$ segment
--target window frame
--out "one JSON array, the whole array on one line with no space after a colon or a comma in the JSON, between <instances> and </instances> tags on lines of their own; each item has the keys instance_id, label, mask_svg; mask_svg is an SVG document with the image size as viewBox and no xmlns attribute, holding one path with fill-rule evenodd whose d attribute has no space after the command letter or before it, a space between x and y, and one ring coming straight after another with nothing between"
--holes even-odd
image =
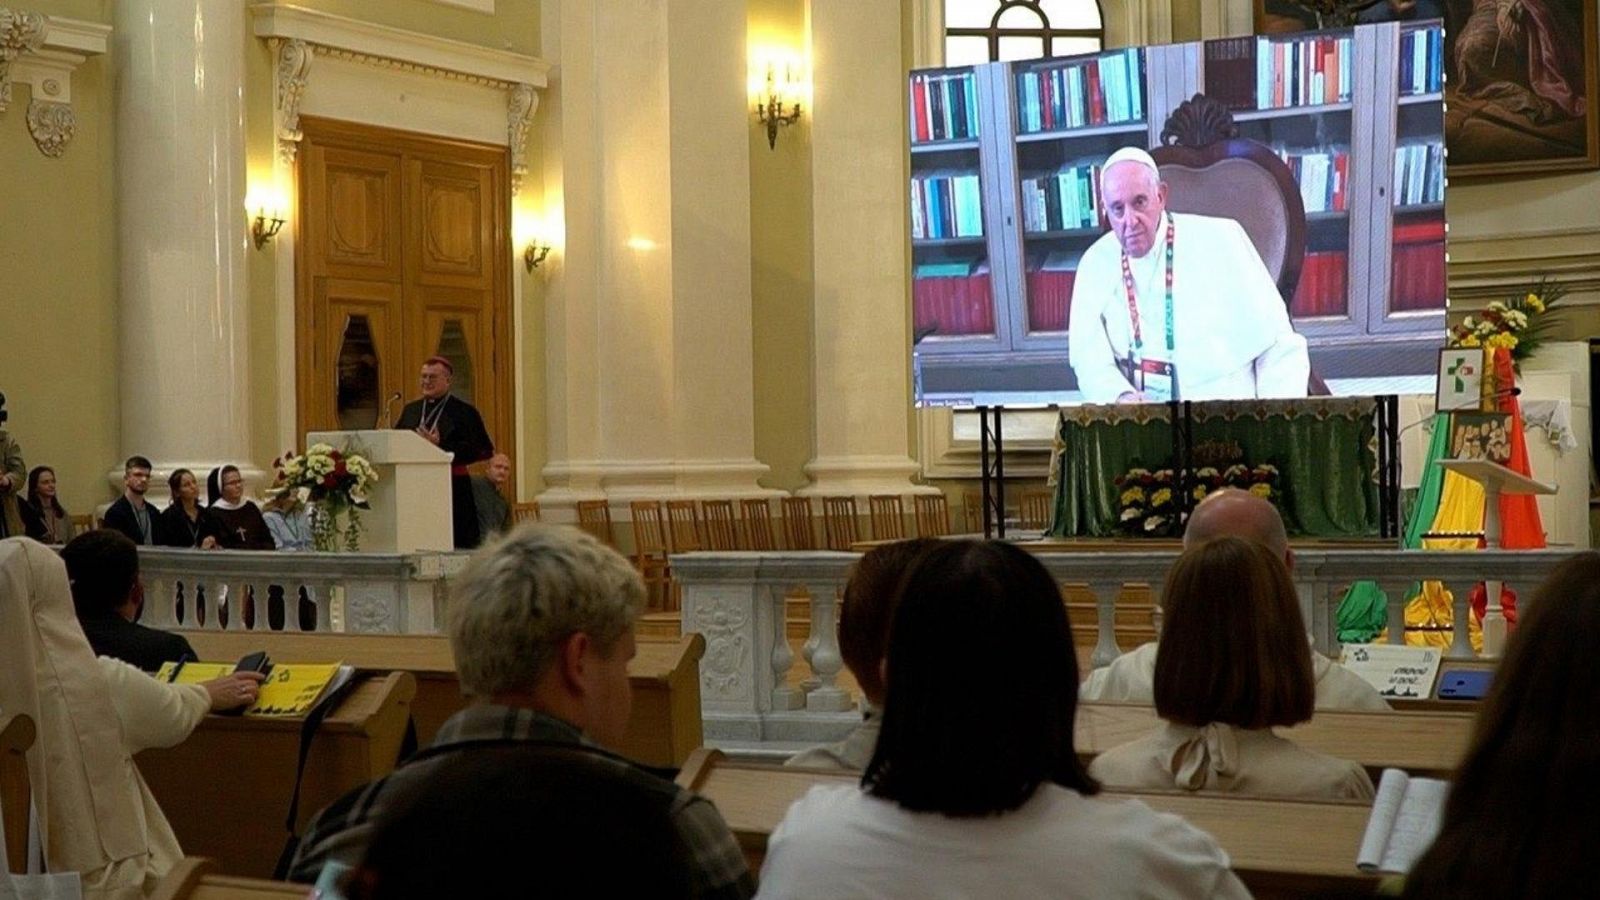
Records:
<instances>
[{"instance_id":1,"label":"window frame","mask_svg":"<svg viewBox=\"0 0 1600 900\"><path fill-rule=\"evenodd\" d=\"M1040 0L993 0L996 6L988 27L944 27L941 47L947 48L949 39L955 37L980 37L988 40L990 62L1000 61L999 50L1000 38L1040 38L1045 58L1056 56L1053 50L1054 39L1090 38L1098 41L1100 46L1096 52L1106 50L1105 25L1105 12L1100 0L1093 0L1101 24L1097 29L1052 28L1048 16L1040 4ZM1001 16L1015 8L1030 9L1045 24L1038 28L1004 27L998 24ZM941 11L945 0L940 0Z\"/></svg>"}]
</instances>

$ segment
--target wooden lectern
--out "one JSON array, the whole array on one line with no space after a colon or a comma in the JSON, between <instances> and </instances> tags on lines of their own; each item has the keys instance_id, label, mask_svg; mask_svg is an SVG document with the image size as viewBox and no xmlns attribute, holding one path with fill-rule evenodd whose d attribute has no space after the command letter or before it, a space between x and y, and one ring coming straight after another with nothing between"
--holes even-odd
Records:
<instances>
[{"instance_id":1,"label":"wooden lectern","mask_svg":"<svg viewBox=\"0 0 1600 900\"><path fill-rule=\"evenodd\" d=\"M369 499L371 509L360 511L364 530L362 549L371 552L453 551L454 547L450 465L453 455L441 450L414 432L402 430L313 431L306 435L307 447L322 442L342 451L346 447L365 456L376 470L379 478Z\"/></svg>"},{"instance_id":2,"label":"wooden lectern","mask_svg":"<svg viewBox=\"0 0 1600 900\"><path fill-rule=\"evenodd\" d=\"M1501 536L1499 500L1501 494L1521 494L1544 495L1556 493L1556 488L1525 476L1503 465L1484 459L1441 459L1436 463L1446 469L1455 472L1483 485L1486 493L1485 523L1484 528L1486 549L1499 549Z\"/></svg>"}]
</instances>

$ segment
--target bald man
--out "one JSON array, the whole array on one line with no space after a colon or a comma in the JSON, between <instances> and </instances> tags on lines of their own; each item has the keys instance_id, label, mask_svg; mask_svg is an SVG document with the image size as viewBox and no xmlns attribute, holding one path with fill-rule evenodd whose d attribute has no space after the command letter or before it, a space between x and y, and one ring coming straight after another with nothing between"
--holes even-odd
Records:
<instances>
[{"instance_id":1,"label":"bald man","mask_svg":"<svg viewBox=\"0 0 1600 900\"><path fill-rule=\"evenodd\" d=\"M1284 301L1244 229L1232 219L1167 212L1168 188L1148 152L1125 147L1108 157L1101 170L1101 205L1111 229L1084 252L1076 272L1068 322L1069 361L1084 399L1093 403L1306 397L1310 368L1306 341L1293 330Z\"/></svg>"},{"instance_id":2,"label":"bald man","mask_svg":"<svg viewBox=\"0 0 1600 900\"><path fill-rule=\"evenodd\" d=\"M1238 489L1224 489L1208 495L1192 512L1182 541L1186 550L1221 536L1234 536L1256 541L1281 556L1292 574L1295 563L1281 516L1270 502ZM1153 680L1158 644L1151 642L1119 657L1108 666L1094 670L1080 688L1081 700L1153 703ZM1312 656L1316 709L1368 711L1387 711L1391 708L1371 685L1341 665L1307 647Z\"/></svg>"},{"instance_id":3,"label":"bald man","mask_svg":"<svg viewBox=\"0 0 1600 900\"><path fill-rule=\"evenodd\" d=\"M471 477L472 493L478 526L480 544L509 529L511 525L511 514L509 505L503 493L511 472L511 461L505 453L495 453L486 464L485 475Z\"/></svg>"}]
</instances>

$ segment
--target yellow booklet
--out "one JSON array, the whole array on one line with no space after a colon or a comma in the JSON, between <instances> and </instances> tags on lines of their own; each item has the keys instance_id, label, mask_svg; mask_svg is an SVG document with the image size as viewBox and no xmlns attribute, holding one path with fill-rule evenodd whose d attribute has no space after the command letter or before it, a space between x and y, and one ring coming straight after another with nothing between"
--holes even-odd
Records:
<instances>
[{"instance_id":1,"label":"yellow booklet","mask_svg":"<svg viewBox=\"0 0 1600 900\"><path fill-rule=\"evenodd\" d=\"M303 716L313 708L321 697L353 676L353 667L338 664L283 663L273 665L268 676L262 683L257 701L243 713L248 716L279 717ZM236 663L186 662L174 673L177 663L164 663L155 676L158 680L183 684L195 684L232 674Z\"/></svg>"}]
</instances>

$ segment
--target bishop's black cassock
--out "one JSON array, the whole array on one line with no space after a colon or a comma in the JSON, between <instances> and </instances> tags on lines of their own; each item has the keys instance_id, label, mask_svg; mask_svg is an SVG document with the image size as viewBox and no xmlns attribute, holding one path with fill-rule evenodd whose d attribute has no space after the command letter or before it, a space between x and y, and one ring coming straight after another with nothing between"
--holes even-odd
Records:
<instances>
[{"instance_id":1,"label":"bishop's black cassock","mask_svg":"<svg viewBox=\"0 0 1600 900\"><path fill-rule=\"evenodd\" d=\"M423 426L438 429L440 449L454 454L452 465L452 505L454 544L457 549L471 549L479 543L477 516L467 466L489 458L494 454L493 446L480 414L472 405L449 393L438 400L420 399L405 406L395 427L399 429L414 430Z\"/></svg>"}]
</instances>

